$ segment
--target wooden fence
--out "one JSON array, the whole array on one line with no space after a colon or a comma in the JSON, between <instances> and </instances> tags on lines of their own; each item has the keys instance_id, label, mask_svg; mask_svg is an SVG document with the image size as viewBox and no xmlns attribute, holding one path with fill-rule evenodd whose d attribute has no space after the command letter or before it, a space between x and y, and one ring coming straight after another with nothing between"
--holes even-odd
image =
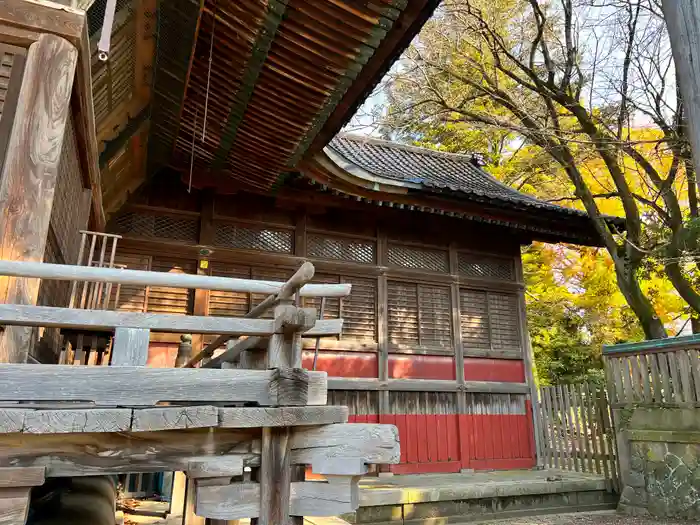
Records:
<instances>
[{"instance_id":1,"label":"wooden fence","mask_svg":"<svg viewBox=\"0 0 700 525\"><path fill-rule=\"evenodd\" d=\"M575 385L562 385L541 387L539 391L539 400L543 456L545 467L599 474L610 481L609 488L615 491L619 490L615 442L611 416L606 390L596 385L583 383Z\"/></svg>"},{"instance_id":2,"label":"wooden fence","mask_svg":"<svg viewBox=\"0 0 700 525\"><path fill-rule=\"evenodd\" d=\"M604 356L611 403L614 407L630 404L657 406L700 406L700 339L696 336L687 336L659 341L612 346L604 349Z\"/></svg>"}]
</instances>

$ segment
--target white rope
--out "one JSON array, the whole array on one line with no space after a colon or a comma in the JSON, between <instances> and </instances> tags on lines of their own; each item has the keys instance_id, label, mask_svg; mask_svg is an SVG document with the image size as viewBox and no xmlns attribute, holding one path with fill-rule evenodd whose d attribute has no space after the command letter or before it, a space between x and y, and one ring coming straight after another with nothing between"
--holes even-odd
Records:
<instances>
[{"instance_id":1,"label":"white rope","mask_svg":"<svg viewBox=\"0 0 700 525\"><path fill-rule=\"evenodd\" d=\"M188 189L188 193L191 193L193 170L195 151L195 144L196 128L198 112L198 109L196 109L194 118L192 134L191 155L190 168Z\"/></svg>"},{"instance_id":2,"label":"white rope","mask_svg":"<svg viewBox=\"0 0 700 525\"><path fill-rule=\"evenodd\" d=\"M204 141L206 137L206 130L208 109L208 105L210 86L210 78L212 66L212 61L214 40L215 36L216 17L216 13L214 10L213 15L213 21L211 37L209 58L208 67L206 93L204 112L204 117L202 133L202 141Z\"/></svg>"}]
</instances>

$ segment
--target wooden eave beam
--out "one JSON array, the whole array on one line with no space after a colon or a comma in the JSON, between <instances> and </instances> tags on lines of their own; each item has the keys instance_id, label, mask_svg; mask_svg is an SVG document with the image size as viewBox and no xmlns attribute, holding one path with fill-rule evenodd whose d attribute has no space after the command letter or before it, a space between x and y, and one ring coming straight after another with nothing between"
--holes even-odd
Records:
<instances>
[{"instance_id":1,"label":"wooden eave beam","mask_svg":"<svg viewBox=\"0 0 700 525\"><path fill-rule=\"evenodd\" d=\"M402 11L383 40L358 77L345 92L322 124L321 129L312 137L304 154L308 157L320 151L339 131L366 99L394 62L406 48L414 37L432 14L441 0L415 0L407 2L397 0L386 3Z\"/></svg>"},{"instance_id":2,"label":"wooden eave beam","mask_svg":"<svg viewBox=\"0 0 700 525\"><path fill-rule=\"evenodd\" d=\"M534 238L558 242L573 242L589 245L597 245L597 237L593 228L584 217L571 217L572 227L565 230L561 229L553 230L551 225L553 217L545 210L539 210L538 219L532 220L532 215L522 210L506 210L478 202L446 198L436 193L427 194L427 190L420 195L415 192L404 194L386 191L386 187L377 189L353 183L351 179L341 178L325 169L323 165L315 160L303 162L300 172L312 181L354 198L375 202L385 207L403 209L408 208L422 211L426 208L439 211L442 215L474 218L482 221L529 232Z\"/></svg>"},{"instance_id":3,"label":"wooden eave beam","mask_svg":"<svg viewBox=\"0 0 700 525\"><path fill-rule=\"evenodd\" d=\"M229 153L235 141L237 131L243 119L260 74L287 8L287 0L269 0L267 7L268 11L264 20L260 27L248 61L246 69L230 109L227 121L216 152L214 157L213 168L219 170L223 168Z\"/></svg>"},{"instance_id":4,"label":"wooden eave beam","mask_svg":"<svg viewBox=\"0 0 700 525\"><path fill-rule=\"evenodd\" d=\"M17 45L29 46L43 33L51 33L66 39L78 49L79 54L75 80L73 84L72 108L80 158L84 173L87 175L85 183L90 187L92 195L92 214L93 228L102 231L105 226L105 217L102 202L98 159L99 155L96 137L90 65L90 53L87 23L85 12L63 5L47 1L27 0L0 0L0 24L13 29L13 37Z\"/></svg>"}]
</instances>

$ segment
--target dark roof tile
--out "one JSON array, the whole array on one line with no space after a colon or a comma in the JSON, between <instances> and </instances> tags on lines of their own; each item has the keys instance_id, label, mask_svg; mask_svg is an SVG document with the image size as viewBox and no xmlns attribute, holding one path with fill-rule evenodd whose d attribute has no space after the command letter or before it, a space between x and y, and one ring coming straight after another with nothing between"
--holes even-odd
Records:
<instances>
[{"instance_id":1,"label":"dark roof tile","mask_svg":"<svg viewBox=\"0 0 700 525\"><path fill-rule=\"evenodd\" d=\"M496 200L511 205L531 207L569 215L588 216L585 212L548 203L522 193L500 182L477 165L473 156L449 153L395 143L367 137L340 134L333 139L327 147L353 164L375 176L402 183L416 184L425 190L451 191L480 200Z\"/></svg>"}]
</instances>

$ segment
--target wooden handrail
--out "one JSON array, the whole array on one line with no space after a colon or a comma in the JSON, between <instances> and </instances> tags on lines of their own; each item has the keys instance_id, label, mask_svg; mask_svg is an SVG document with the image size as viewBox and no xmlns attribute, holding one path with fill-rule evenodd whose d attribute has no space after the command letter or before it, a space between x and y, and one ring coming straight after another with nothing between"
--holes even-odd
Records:
<instances>
[{"instance_id":1,"label":"wooden handrail","mask_svg":"<svg viewBox=\"0 0 700 525\"><path fill-rule=\"evenodd\" d=\"M301 287L305 285L313 278L315 271L314 266L309 262L305 262L282 286L276 295L271 295L250 310L244 317L247 318L256 318L262 315L271 308L277 305L282 301L289 300ZM185 364L184 367L192 367L203 359L211 356L217 348L231 339L232 335L221 335ZM224 359L223 356L230 354L230 349L216 359L217 366L220 362L233 359ZM253 341L249 341L248 345L254 346ZM208 367L216 366L213 364Z\"/></svg>"},{"instance_id":2,"label":"wooden handrail","mask_svg":"<svg viewBox=\"0 0 700 525\"><path fill-rule=\"evenodd\" d=\"M17 261L0 260L0 275L8 276L38 278L53 280L101 282L141 286L153 286L265 294L280 294L287 283L237 278L206 276L137 270L106 268ZM344 297L350 294L351 284L306 284L298 291L301 297Z\"/></svg>"}]
</instances>

